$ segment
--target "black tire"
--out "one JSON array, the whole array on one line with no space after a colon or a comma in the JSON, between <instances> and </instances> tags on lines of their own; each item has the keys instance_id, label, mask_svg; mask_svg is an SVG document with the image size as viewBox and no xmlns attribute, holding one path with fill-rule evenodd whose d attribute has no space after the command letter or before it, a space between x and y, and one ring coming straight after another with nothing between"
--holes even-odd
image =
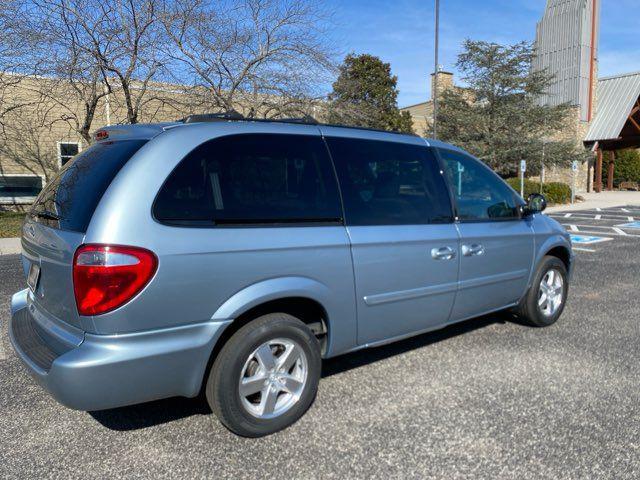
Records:
<instances>
[{"instance_id":1,"label":"black tire","mask_svg":"<svg viewBox=\"0 0 640 480\"><path fill-rule=\"evenodd\" d=\"M295 423L308 409L316 396L321 370L321 360L320 349L317 339L305 324L293 316L282 313L274 313L259 317L241 328L228 340L219 353L208 377L205 391L207 400L212 410L223 424L232 432L245 437L260 437L274 433ZM239 382L245 363L255 350L266 342L275 339L293 340L302 350L306 358L307 375L303 390L298 399L290 408L279 416L267 419L258 418L250 413L243 404L239 389Z\"/></svg>"},{"instance_id":2,"label":"black tire","mask_svg":"<svg viewBox=\"0 0 640 480\"><path fill-rule=\"evenodd\" d=\"M545 256L539 264L535 274L530 288L517 310L517 315L531 325L537 327L546 327L555 323L563 312L565 306L569 288L566 266L559 258L552 256ZM562 277L563 286L560 307L551 315L545 315L539 307L538 303L540 292L540 285L543 279L551 269L559 273Z\"/></svg>"}]
</instances>

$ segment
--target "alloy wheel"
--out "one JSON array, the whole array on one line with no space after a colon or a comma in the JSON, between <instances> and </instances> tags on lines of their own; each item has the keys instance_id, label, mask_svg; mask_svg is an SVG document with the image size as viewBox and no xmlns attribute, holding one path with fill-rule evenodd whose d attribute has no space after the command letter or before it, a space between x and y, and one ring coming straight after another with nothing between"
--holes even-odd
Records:
<instances>
[{"instance_id":1,"label":"alloy wheel","mask_svg":"<svg viewBox=\"0 0 640 480\"><path fill-rule=\"evenodd\" d=\"M308 373L308 363L305 353L298 343L292 340L283 338L277 338L265 342L253 351L246 360L241 371L238 388L242 404L246 411L255 417L262 419L270 419L280 416L292 408L298 401L304 390Z\"/></svg>"}]
</instances>

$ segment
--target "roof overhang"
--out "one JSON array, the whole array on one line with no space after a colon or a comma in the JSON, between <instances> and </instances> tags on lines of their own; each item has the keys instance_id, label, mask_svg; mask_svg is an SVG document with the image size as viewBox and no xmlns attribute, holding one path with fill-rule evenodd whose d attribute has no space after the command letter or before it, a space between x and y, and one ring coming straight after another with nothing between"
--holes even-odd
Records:
<instances>
[{"instance_id":1,"label":"roof overhang","mask_svg":"<svg viewBox=\"0 0 640 480\"><path fill-rule=\"evenodd\" d=\"M592 123L584 140L587 145L596 142L601 144L610 143L629 143L636 144L637 139L627 139L622 137L622 132L629 119L632 112L637 106L640 95L640 71L623 75L599 79L597 93L598 99L596 116Z\"/></svg>"}]
</instances>

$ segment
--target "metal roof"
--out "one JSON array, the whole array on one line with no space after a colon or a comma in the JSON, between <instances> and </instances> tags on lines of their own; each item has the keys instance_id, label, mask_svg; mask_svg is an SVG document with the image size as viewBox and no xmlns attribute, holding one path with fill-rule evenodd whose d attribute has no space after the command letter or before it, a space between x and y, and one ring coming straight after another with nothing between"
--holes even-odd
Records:
<instances>
[{"instance_id":1,"label":"metal roof","mask_svg":"<svg viewBox=\"0 0 640 480\"><path fill-rule=\"evenodd\" d=\"M640 71L619 76L601 78L598 83L597 96L597 110L595 118L591 125L584 142L590 142L608 140L615 140L619 137L636 102L640 96Z\"/></svg>"},{"instance_id":2,"label":"metal roof","mask_svg":"<svg viewBox=\"0 0 640 480\"><path fill-rule=\"evenodd\" d=\"M558 105L566 103L580 107L580 118L584 121L590 121L592 96L591 81L593 74L592 67L597 56L597 51L600 17L600 0L548 0L543 16L536 26L536 55L532 62L533 70L538 71L545 70L554 77L547 92L539 97L540 105Z\"/></svg>"}]
</instances>

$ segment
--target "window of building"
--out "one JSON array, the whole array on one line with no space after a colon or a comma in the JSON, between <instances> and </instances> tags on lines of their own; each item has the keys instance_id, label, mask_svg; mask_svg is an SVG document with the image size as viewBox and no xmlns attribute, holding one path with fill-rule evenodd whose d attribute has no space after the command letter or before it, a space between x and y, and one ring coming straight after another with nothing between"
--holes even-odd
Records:
<instances>
[{"instance_id":1,"label":"window of building","mask_svg":"<svg viewBox=\"0 0 640 480\"><path fill-rule=\"evenodd\" d=\"M79 153L80 149L80 144L75 142L61 142L57 145L59 145L59 157L61 166L63 166L70 161L73 157Z\"/></svg>"},{"instance_id":2,"label":"window of building","mask_svg":"<svg viewBox=\"0 0 640 480\"><path fill-rule=\"evenodd\" d=\"M326 139L337 169L344 203L346 222L350 225L404 225L453 222L450 198L436 158L431 150L425 146L400 143L335 137Z\"/></svg>"},{"instance_id":3,"label":"window of building","mask_svg":"<svg viewBox=\"0 0 640 480\"><path fill-rule=\"evenodd\" d=\"M43 187L43 181L42 177L35 175L2 175L0 178L0 203L30 203L39 194Z\"/></svg>"},{"instance_id":4,"label":"window of building","mask_svg":"<svg viewBox=\"0 0 640 480\"><path fill-rule=\"evenodd\" d=\"M515 219L519 217L518 206L515 193L511 189L503 180L490 169L474 158L457 151L441 149L440 154L444 162L445 172L448 178L457 204L458 216L461 221L478 221Z\"/></svg>"},{"instance_id":5,"label":"window of building","mask_svg":"<svg viewBox=\"0 0 640 480\"><path fill-rule=\"evenodd\" d=\"M320 137L300 135L244 134L223 137L204 143L188 155L169 176L155 201L154 214L159 221L179 225L190 224L213 225L254 224L327 223L340 222L342 217L336 181L326 149Z\"/></svg>"}]
</instances>

